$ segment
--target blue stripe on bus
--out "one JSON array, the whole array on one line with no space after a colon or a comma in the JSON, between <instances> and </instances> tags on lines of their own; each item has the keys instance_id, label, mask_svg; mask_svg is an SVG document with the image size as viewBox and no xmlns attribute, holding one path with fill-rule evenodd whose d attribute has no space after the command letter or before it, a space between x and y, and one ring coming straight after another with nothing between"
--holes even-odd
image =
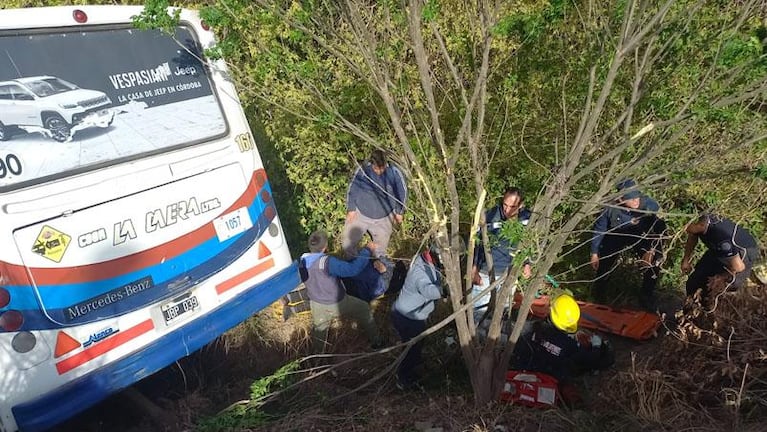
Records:
<instances>
[{"instance_id":1,"label":"blue stripe on bus","mask_svg":"<svg viewBox=\"0 0 767 432\"><path fill-rule=\"evenodd\" d=\"M105 281L72 285L60 285L53 287L39 287L40 291L55 289L65 295L52 298L44 295L46 316L40 312L36 298L32 297L33 302L29 307L21 308L13 292L13 307L21 311L25 318L22 330L36 330L51 329L87 323L120 315L143 307L147 304L185 292L194 285L216 273L230 264L253 246L264 233L271 222L263 213L251 229L222 243L224 249L219 251L218 240L214 238L177 257L147 269ZM152 276L153 286L116 302L104 306L93 312L74 317L67 310L85 300L90 299L148 276ZM180 279L187 279L193 282L170 286ZM179 269L174 273L167 271L174 268ZM210 250L217 254L210 257ZM33 291L26 286L26 293ZM19 292L19 288L15 287L14 291ZM26 303L31 299L27 296Z\"/></svg>"},{"instance_id":2,"label":"blue stripe on bus","mask_svg":"<svg viewBox=\"0 0 767 432\"><path fill-rule=\"evenodd\" d=\"M87 374L34 400L11 407L20 431L27 432L43 431L94 405L106 397L152 374L197 350L221 334L277 300L298 285L299 279L296 261L291 266L269 279L242 293L209 314L188 323L136 352ZM45 367L54 368L53 362L48 362Z\"/></svg>"},{"instance_id":3,"label":"blue stripe on bus","mask_svg":"<svg viewBox=\"0 0 767 432\"><path fill-rule=\"evenodd\" d=\"M148 276L146 272L155 271L151 275L155 284L177 277L181 272L171 273L165 268L175 268L170 263L175 261L176 266L191 257L193 262L202 262L226 250L234 239L244 234L240 234L224 242L218 242L216 238L209 239L182 254L155 266L147 266L144 270L117 277L94 282L86 282L75 284L42 285L37 288L44 300L45 306L58 307L68 306L97 296L118 287ZM258 238L267 229L272 220L266 219L264 212L268 207L274 207L271 203L262 203L262 194L265 190L271 196L271 189L268 181L255 195L254 200L247 209L251 219L254 223L253 229L258 230ZM39 309L40 305L34 292L29 285L5 285L11 296L12 302L6 309Z\"/></svg>"}]
</instances>

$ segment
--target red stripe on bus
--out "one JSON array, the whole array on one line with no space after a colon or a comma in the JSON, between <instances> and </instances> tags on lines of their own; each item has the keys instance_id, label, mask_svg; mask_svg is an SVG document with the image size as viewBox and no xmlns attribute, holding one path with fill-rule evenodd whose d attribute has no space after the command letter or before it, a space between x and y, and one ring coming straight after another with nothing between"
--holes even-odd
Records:
<instances>
[{"instance_id":1,"label":"red stripe on bus","mask_svg":"<svg viewBox=\"0 0 767 432\"><path fill-rule=\"evenodd\" d=\"M154 325L151 319L139 323L138 325L122 331L100 343L88 348L83 351L56 364L57 372L61 375L98 357L124 344L137 337L154 329Z\"/></svg>"},{"instance_id":2,"label":"red stripe on bus","mask_svg":"<svg viewBox=\"0 0 767 432\"><path fill-rule=\"evenodd\" d=\"M216 290L219 295L236 286L246 281L271 268L275 265L273 257L263 262L217 285Z\"/></svg>"},{"instance_id":3,"label":"red stripe on bus","mask_svg":"<svg viewBox=\"0 0 767 432\"><path fill-rule=\"evenodd\" d=\"M196 230L176 239L149 249L109 261L81 266L57 268L27 268L23 266L0 262L0 267L5 278L6 284L19 285L29 285L29 273L33 275L36 285L49 285L83 283L101 280L139 270L177 256L217 235L213 223L209 222ZM255 172L244 194L239 198L228 208L212 219L252 203L257 193L265 184L266 176L263 169Z\"/></svg>"}]
</instances>

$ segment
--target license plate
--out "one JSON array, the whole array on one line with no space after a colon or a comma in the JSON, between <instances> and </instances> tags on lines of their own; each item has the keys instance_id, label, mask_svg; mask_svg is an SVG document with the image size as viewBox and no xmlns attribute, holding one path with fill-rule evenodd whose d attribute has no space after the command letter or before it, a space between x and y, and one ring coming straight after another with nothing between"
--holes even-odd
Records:
<instances>
[{"instance_id":1,"label":"license plate","mask_svg":"<svg viewBox=\"0 0 767 432\"><path fill-rule=\"evenodd\" d=\"M178 297L161 306L161 309L166 325L170 325L193 313L201 307L196 296L190 293L180 297Z\"/></svg>"},{"instance_id":2,"label":"license plate","mask_svg":"<svg viewBox=\"0 0 767 432\"><path fill-rule=\"evenodd\" d=\"M214 227L220 242L222 242L253 227L253 223L246 208L243 207L213 220Z\"/></svg>"}]
</instances>

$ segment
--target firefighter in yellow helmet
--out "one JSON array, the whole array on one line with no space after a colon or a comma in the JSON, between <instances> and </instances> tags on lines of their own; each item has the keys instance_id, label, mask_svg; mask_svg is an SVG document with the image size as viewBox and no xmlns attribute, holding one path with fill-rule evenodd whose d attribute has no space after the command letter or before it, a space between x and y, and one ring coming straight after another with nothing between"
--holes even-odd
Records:
<instances>
[{"instance_id":1,"label":"firefighter in yellow helmet","mask_svg":"<svg viewBox=\"0 0 767 432\"><path fill-rule=\"evenodd\" d=\"M557 296L552 302L551 305L550 317L552 322L556 328L569 334L575 333L578 329L577 325L580 318L580 307L571 295L565 294Z\"/></svg>"},{"instance_id":2,"label":"firefighter in yellow helmet","mask_svg":"<svg viewBox=\"0 0 767 432\"><path fill-rule=\"evenodd\" d=\"M589 370L601 369L612 364L612 352L607 344L594 334L587 345L579 342L575 335L578 330L578 322L580 318L580 306L570 294L562 294L552 299L548 319L529 322L516 344L511 369L542 372L552 376L558 380L563 396L567 397L574 390L570 382L575 374ZM569 399L578 399L571 394Z\"/></svg>"}]
</instances>

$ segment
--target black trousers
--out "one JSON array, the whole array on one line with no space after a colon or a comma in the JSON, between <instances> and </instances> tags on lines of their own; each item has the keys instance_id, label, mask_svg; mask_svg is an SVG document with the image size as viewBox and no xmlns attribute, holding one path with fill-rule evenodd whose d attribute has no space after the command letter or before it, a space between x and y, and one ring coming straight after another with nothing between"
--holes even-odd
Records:
<instances>
[{"instance_id":1,"label":"black trousers","mask_svg":"<svg viewBox=\"0 0 767 432\"><path fill-rule=\"evenodd\" d=\"M397 371L398 378L402 384L409 385L415 383L418 378L415 370L422 362L421 354L423 346L423 339L412 346L399 365ZM406 317L394 309L391 314L392 323L402 342L406 342L419 335L426 329L426 320L413 320Z\"/></svg>"},{"instance_id":2,"label":"black trousers","mask_svg":"<svg viewBox=\"0 0 767 432\"><path fill-rule=\"evenodd\" d=\"M593 285L593 296L598 301L603 303L606 299L606 291L609 284L610 276L615 267L617 259L621 253L629 251L641 258L647 251L654 250L653 262L642 270L643 281L639 296L640 305L644 307L652 307L654 300L654 292L659 278L663 244L662 238L666 228L665 222L658 218L648 218L643 220L629 230L606 234L600 246L599 256L600 258L597 279Z\"/></svg>"},{"instance_id":3,"label":"black trousers","mask_svg":"<svg viewBox=\"0 0 767 432\"><path fill-rule=\"evenodd\" d=\"M708 294L708 279L713 276L727 272L726 268L718 259L713 251L707 250L696 264L686 283L686 292L688 296L693 295L697 289L702 289L702 293L704 297ZM734 278L731 278L728 289L734 290L743 286L747 280L751 273L753 262L759 259L759 252L758 248L748 249L743 260L745 267L744 271L737 273Z\"/></svg>"}]
</instances>

